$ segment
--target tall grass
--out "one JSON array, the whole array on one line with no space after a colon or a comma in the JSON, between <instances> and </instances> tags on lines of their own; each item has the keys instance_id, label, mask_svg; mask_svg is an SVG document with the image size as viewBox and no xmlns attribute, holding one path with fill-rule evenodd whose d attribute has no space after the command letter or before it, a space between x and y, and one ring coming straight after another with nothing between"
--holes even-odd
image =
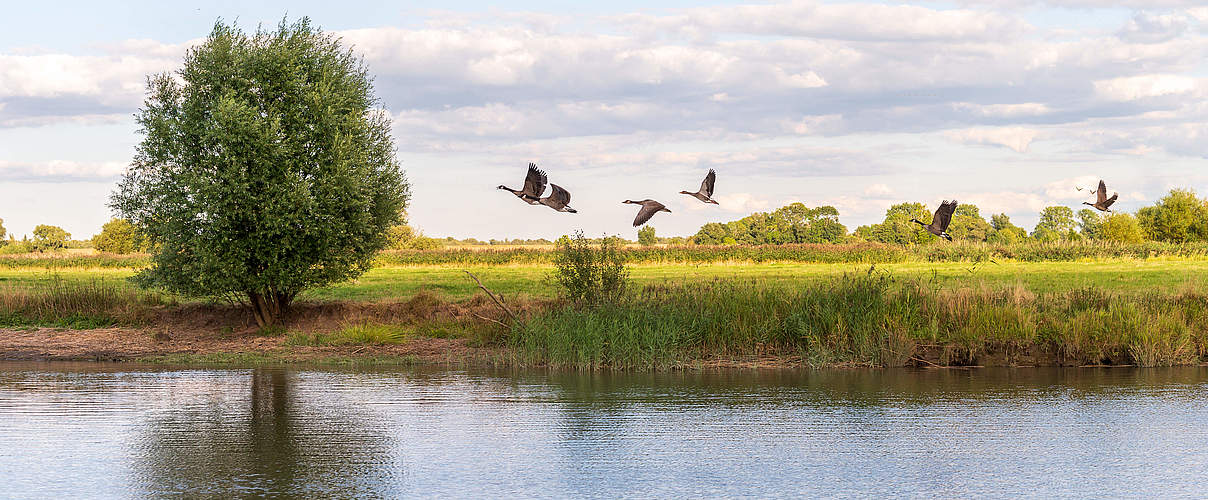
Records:
<instances>
[{"instance_id":1,"label":"tall grass","mask_svg":"<svg viewBox=\"0 0 1208 500\"><path fill-rule=\"evenodd\" d=\"M85 329L124 324L137 324L150 321L153 317L157 306L168 304L169 300L158 294L137 292L112 281L99 280L85 281L73 281L54 279L47 284L34 289L6 287L0 289L0 326L56 326Z\"/></svg>"},{"instance_id":2,"label":"tall grass","mask_svg":"<svg viewBox=\"0 0 1208 500\"><path fill-rule=\"evenodd\" d=\"M941 363L976 364L981 358L1004 352L1025 352L1057 364L1134 364L1148 366L1194 363L1205 356L1208 343L1208 307L1202 295L1192 293L1134 298L1093 289L1036 296L1020 288L1000 290L980 289L938 290L916 281L900 282L889 276L871 272L798 287L752 281L731 281L647 288L618 303L591 308L568 305L528 318L509 339L522 362L584 367L653 368L681 365L703 359L772 354L799 356L813 366L849 365L892 366L924 361L931 349L942 350Z\"/></svg>"}]
</instances>

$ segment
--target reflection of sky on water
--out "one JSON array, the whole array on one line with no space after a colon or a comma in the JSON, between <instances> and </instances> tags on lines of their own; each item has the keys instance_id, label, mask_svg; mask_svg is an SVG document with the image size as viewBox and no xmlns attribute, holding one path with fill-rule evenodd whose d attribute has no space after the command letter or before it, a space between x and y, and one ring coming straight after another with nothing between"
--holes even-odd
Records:
<instances>
[{"instance_id":1,"label":"reflection of sky on water","mask_svg":"<svg viewBox=\"0 0 1208 500\"><path fill-rule=\"evenodd\" d=\"M892 494L955 496L985 495L1194 493L1208 466L1208 369L1032 369L959 371L853 370L631 374L560 372L229 370L141 370L109 365L25 365L0 363L0 474L20 496L154 496L170 493L311 496L501 495L539 496L816 495Z\"/></svg>"}]
</instances>

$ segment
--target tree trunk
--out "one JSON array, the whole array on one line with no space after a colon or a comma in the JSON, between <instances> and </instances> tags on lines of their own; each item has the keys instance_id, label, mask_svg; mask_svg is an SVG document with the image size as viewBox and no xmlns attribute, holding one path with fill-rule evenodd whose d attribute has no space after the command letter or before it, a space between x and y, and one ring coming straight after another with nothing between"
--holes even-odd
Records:
<instances>
[{"instance_id":1,"label":"tree trunk","mask_svg":"<svg viewBox=\"0 0 1208 500\"><path fill-rule=\"evenodd\" d=\"M247 292L248 300L255 320L260 328L265 328L275 325L288 310L292 298L292 294L271 291L267 293L253 292Z\"/></svg>"}]
</instances>

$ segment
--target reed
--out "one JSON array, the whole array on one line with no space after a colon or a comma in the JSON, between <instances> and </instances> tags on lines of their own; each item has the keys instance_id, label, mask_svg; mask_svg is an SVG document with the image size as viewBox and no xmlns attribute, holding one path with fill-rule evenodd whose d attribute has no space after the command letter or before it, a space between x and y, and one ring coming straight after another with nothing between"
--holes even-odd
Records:
<instances>
[{"instance_id":1,"label":"reed","mask_svg":"<svg viewBox=\"0 0 1208 500\"><path fill-rule=\"evenodd\" d=\"M6 287L0 288L0 324L7 326L56 326L74 328L96 328L121 324L141 324L152 320L158 307L170 304L170 300L159 294L138 292L111 280L76 281L57 278L38 288L22 288Z\"/></svg>"},{"instance_id":2,"label":"reed","mask_svg":"<svg viewBox=\"0 0 1208 500\"><path fill-rule=\"evenodd\" d=\"M699 360L772 354L801 357L812 366L856 365L869 366L898 366L920 361L931 347L943 349L942 363L977 364L980 358L1006 351L1031 352L1054 364L1131 364L1151 366L1195 363L1204 358L1208 344L1208 308L1202 294L1187 292L1175 295L1123 296L1095 288L1035 296L1022 288L938 290L921 281L903 280L872 271L799 286L753 281L721 281L646 288L614 303L593 307L566 305L532 316L517 328L509 340L520 363L591 368L647 369L680 366Z\"/></svg>"}]
</instances>

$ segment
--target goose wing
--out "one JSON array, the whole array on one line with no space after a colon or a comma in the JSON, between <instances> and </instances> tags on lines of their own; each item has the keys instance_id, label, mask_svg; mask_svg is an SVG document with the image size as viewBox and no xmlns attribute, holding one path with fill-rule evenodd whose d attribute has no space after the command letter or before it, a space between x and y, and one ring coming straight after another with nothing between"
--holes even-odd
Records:
<instances>
[{"instance_id":1,"label":"goose wing","mask_svg":"<svg viewBox=\"0 0 1208 500\"><path fill-rule=\"evenodd\" d=\"M1097 199L1097 203L1103 203L1107 199L1105 182L1102 180L1100 180L1096 193Z\"/></svg>"},{"instance_id":2,"label":"goose wing","mask_svg":"<svg viewBox=\"0 0 1208 500\"><path fill-rule=\"evenodd\" d=\"M570 204L570 195L568 191L561 187L555 184L551 184L551 195L546 200L546 204L552 208L560 210Z\"/></svg>"},{"instance_id":3,"label":"goose wing","mask_svg":"<svg viewBox=\"0 0 1208 500\"><path fill-rule=\"evenodd\" d=\"M542 170L538 169L534 163L529 163L528 170L523 189L522 194L535 198L539 198L544 191L547 183L547 174Z\"/></svg>"},{"instance_id":4,"label":"goose wing","mask_svg":"<svg viewBox=\"0 0 1208 500\"><path fill-rule=\"evenodd\" d=\"M1118 198L1118 193L1112 193L1114 195L1107 199L1100 202L1103 208L1106 209L1116 202Z\"/></svg>"},{"instance_id":5,"label":"goose wing","mask_svg":"<svg viewBox=\"0 0 1208 500\"><path fill-rule=\"evenodd\" d=\"M640 209L633 222L633 226L637 227L643 224L652 218L654 214L665 208L664 204L654 201L647 201L642 203L642 208Z\"/></svg>"},{"instance_id":6,"label":"goose wing","mask_svg":"<svg viewBox=\"0 0 1208 500\"><path fill-rule=\"evenodd\" d=\"M713 194L716 178L715 170L710 169L704 180L702 182L700 192L711 198Z\"/></svg>"},{"instance_id":7,"label":"goose wing","mask_svg":"<svg viewBox=\"0 0 1208 500\"><path fill-rule=\"evenodd\" d=\"M950 203L947 199L946 199L936 211L933 219L933 223L941 232L946 231L950 223L953 214L957 205L957 201L953 199Z\"/></svg>"}]
</instances>

